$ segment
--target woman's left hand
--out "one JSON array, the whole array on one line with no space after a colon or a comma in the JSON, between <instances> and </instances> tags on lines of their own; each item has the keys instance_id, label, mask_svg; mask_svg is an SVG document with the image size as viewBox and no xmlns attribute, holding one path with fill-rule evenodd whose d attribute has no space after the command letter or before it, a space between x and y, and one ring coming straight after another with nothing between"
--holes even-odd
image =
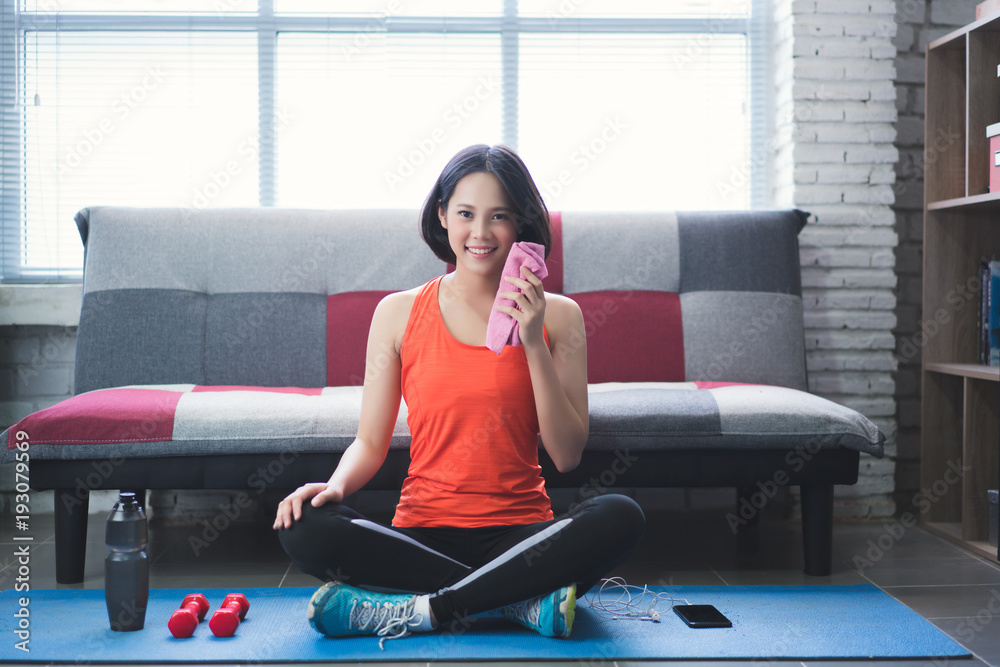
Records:
<instances>
[{"instance_id":1,"label":"woman's left hand","mask_svg":"<svg viewBox=\"0 0 1000 667\"><path fill-rule=\"evenodd\" d=\"M542 282L527 267L521 266L520 271L522 277L504 277L509 284L520 288L521 292L509 291L500 293L500 296L513 300L517 304L517 308L509 306L496 306L497 310L511 315L519 325L519 337L522 345L528 346L539 345L544 345L543 325L546 305Z\"/></svg>"}]
</instances>

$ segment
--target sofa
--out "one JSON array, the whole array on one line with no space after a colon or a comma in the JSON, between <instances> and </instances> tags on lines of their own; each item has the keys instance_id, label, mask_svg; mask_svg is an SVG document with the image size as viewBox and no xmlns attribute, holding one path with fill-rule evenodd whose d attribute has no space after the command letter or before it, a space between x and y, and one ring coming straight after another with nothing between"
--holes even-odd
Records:
<instances>
[{"instance_id":1,"label":"sofa","mask_svg":"<svg viewBox=\"0 0 1000 667\"><path fill-rule=\"evenodd\" d=\"M291 489L310 481L325 481L357 431L367 332L375 305L387 293L416 286L449 270L420 240L415 210L178 209L91 207L75 216L86 251L73 397L27 416L3 432L2 462L29 459L31 488L55 491L57 582L72 583L83 579L89 492L98 489L244 489L250 498L269 489ZM578 301L586 322L591 433L579 468L560 474L540 447L540 460L549 487L577 489L582 497L614 488L675 487L737 487L741 503L729 517L742 527L779 488L800 487L805 573L830 575L834 485L856 483L861 455L883 456L884 433L860 413L808 392L798 238L809 214L794 210L746 212L552 213L553 240L544 287ZM389 456L367 489L398 490L407 473L409 437L404 403L394 428Z\"/></svg>"}]
</instances>

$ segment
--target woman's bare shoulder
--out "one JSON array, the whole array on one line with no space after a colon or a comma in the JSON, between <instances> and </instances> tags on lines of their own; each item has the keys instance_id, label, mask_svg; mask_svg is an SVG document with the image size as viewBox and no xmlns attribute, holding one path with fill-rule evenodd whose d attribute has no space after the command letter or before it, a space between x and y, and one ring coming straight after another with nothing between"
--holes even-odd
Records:
<instances>
[{"instance_id":1,"label":"woman's bare shoulder","mask_svg":"<svg viewBox=\"0 0 1000 667\"><path fill-rule=\"evenodd\" d=\"M376 307L372 322L372 328L383 334L393 337L397 342L401 340L403 334L416 297L423 286L419 286L411 289L392 293L383 297Z\"/></svg>"},{"instance_id":2,"label":"woman's bare shoulder","mask_svg":"<svg viewBox=\"0 0 1000 667\"><path fill-rule=\"evenodd\" d=\"M545 294L547 313L550 308L552 314L560 318L574 319L578 316L582 317L582 312L576 301L562 294L546 292Z\"/></svg>"},{"instance_id":3,"label":"woman's bare shoulder","mask_svg":"<svg viewBox=\"0 0 1000 667\"><path fill-rule=\"evenodd\" d=\"M568 333L570 329L581 326L583 322L583 315L580 306L572 299L564 295L546 292L545 296L546 302L546 325L550 332L557 335Z\"/></svg>"},{"instance_id":4,"label":"woman's bare shoulder","mask_svg":"<svg viewBox=\"0 0 1000 667\"><path fill-rule=\"evenodd\" d=\"M389 293L380 300L379 307L392 308L407 308L411 307L417 295L423 287L422 285L406 290Z\"/></svg>"}]
</instances>

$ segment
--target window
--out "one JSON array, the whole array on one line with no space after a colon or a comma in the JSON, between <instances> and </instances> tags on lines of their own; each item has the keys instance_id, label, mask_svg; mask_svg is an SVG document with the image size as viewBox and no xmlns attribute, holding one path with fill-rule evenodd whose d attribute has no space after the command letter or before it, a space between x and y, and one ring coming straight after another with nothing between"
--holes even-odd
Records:
<instances>
[{"instance_id":1,"label":"window","mask_svg":"<svg viewBox=\"0 0 1000 667\"><path fill-rule=\"evenodd\" d=\"M81 207L99 205L210 207L225 206L277 206L315 208L418 208L447 159L471 143L508 143L520 151L552 210L740 209L763 205L765 167L759 159L766 121L766 0L360 0L332 2L311 0L0 0L0 260L4 282L74 281L81 278L83 252L72 217Z\"/></svg>"}]
</instances>

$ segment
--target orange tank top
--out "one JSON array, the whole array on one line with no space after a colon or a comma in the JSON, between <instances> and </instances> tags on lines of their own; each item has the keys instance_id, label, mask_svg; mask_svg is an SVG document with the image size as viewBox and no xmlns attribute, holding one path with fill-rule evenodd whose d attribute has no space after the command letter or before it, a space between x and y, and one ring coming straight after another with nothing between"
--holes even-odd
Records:
<instances>
[{"instance_id":1,"label":"orange tank top","mask_svg":"<svg viewBox=\"0 0 1000 667\"><path fill-rule=\"evenodd\" d=\"M506 346L499 356L484 346L469 346L455 339L444 325L438 299L441 276L425 284L416 295L400 348L402 394L408 409L408 423L412 438L410 471L403 485L393 524L402 527L425 526L472 527L527 524L554 518L538 461L538 421L526 357L522 347Z\"/></svg>"}]
</instances>

